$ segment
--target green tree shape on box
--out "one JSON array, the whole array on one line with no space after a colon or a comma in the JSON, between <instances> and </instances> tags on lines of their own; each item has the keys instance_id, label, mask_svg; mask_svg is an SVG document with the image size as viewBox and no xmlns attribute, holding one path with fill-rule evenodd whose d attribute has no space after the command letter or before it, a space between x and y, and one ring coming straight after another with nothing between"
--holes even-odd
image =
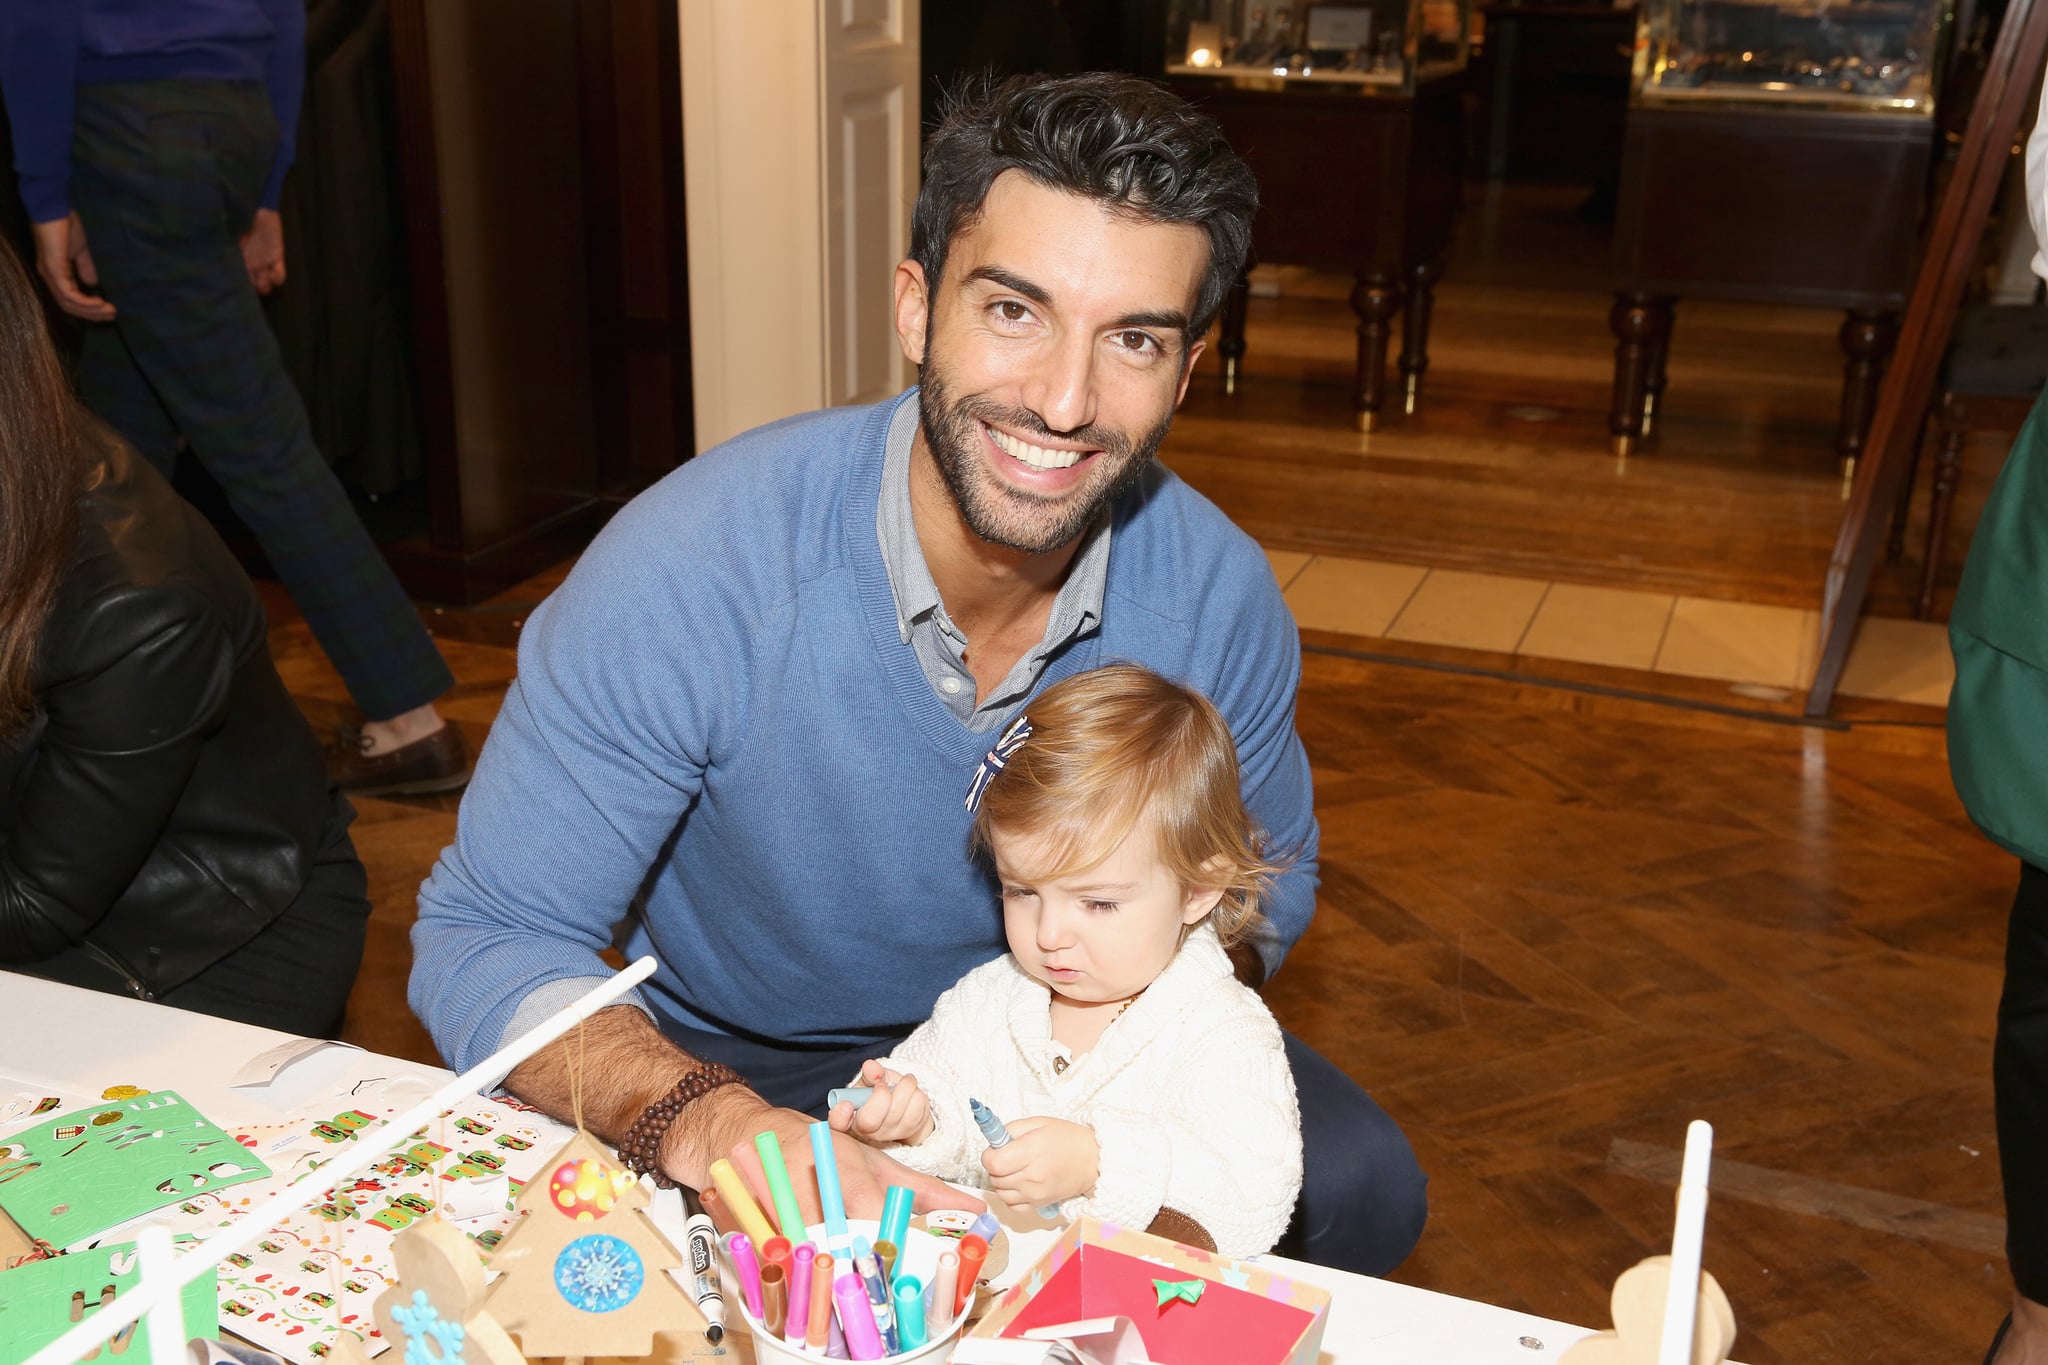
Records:
<instances>
[{"instance_id":1,"label":"green tree shape on box","mask_svg":"<svg viewBox=\"0 0 2048 1365\"><path fill-rule=\"evenodd\" d=\"M515 1204L520 1216L489 1259L498 1276L487 1300L491 1316L518 1340L526 1357L609 1356L636 1357L651 1354L655 1333L703 1331L707 1323L692 1299L665 1272L682 1265L680 1255L644 1212L648 1197L641 1184L588 1134L578 1131L529 1181Z\"/></svg>"}]
</instances>

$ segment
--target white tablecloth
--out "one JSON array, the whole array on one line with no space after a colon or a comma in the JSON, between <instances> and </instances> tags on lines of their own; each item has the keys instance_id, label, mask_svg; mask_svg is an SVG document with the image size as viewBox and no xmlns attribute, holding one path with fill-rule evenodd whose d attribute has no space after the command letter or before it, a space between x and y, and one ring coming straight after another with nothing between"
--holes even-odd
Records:
<instances>
[{"instance_id":1,"label":"white tablecloth","mask_svg":"<svg viewBox=\"0 0 2048 1365\"><path fill-rule=\"evenodd\" d=\"M77 990L9 972L0 975L0 1079L38 1084L89 1100L113 1084L177 1090L213 1120L246 1123L301 1110L314 1101L341 1097L362 1078L415 1079L430 1088L448 1077L442 1069L378 1055L330 1047L285 1067L268 1086L236 1086L230 1082L249 1059L289 1039L288 1035L120 997ZM1550 1360L1588 1333L1588 1329L1428 1291L1275 1257L1260 1260L1329 1290L1334 1297L1320 1365L1531 1365ZM752 1354L729 1337L738 1361Z\"/></svg>"}]
</instances>

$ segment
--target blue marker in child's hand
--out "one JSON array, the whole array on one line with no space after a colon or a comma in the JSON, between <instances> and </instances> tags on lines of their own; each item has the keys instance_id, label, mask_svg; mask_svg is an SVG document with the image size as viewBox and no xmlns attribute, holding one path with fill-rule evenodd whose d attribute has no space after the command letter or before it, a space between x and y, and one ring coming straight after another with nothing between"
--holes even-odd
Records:
<instances>
[{"instance_id":1,"label":"blue marker in child's hand","mask_svg":"<svg viewBox=\"0 0 2048 1365\"><path fill-rule=\"evenodd\" d=\"M873 1087L862 1087L832 1088L828 1093L828 1111L835 1108L842 1102L849 1102L858 1110L866 1103L873 1093Z\"/></svg>"},{"instance_id":2,"label":"blue marker in child's hand","mask_svg":"<svg viewBox=\"0 0 2048 1365\"><path fill-rule=\"evenodd\" d=\"M991 1148L1000 1148L1006 1145L1013 1139L1001 1119L977 1099L969 1097L970 1113ZM1036 1211L1041 1218L1053 1221L1061 1216L1057 1203L1039 1206Z\"/></svg>"}]
</instances>

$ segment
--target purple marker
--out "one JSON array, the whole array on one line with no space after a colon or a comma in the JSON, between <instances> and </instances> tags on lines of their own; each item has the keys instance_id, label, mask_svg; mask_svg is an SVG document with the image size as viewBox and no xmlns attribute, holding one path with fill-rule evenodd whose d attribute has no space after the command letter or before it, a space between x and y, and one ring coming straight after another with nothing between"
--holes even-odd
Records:
<instances>
[{"instance_id":1,"label":"purple marker","mask_svg":"<svg viewBox=\"0 0 2048 1365\"><path fill-rule=\"evenodd\" d=\"M834 1297L849 1356L852 1360L878 1360L884 1357L882 1342L870 1304L867 1288L860 1276L849 1273L839 1277L834 1283Z\"/></svg>"},{"instance_id":2,"label":"purple marker","mask_svg":"<svg viewBox=\"0 0 2048 1365\"><path fill-rule=\"evenodd\" d=\"M803 1305L800 1322L798 1313L792 1312L789 1327L784 1336L794 1344L806 1341L809 1308L811 1301L811 1280L816 1251L814 1246L807 1242L793 1249L789 1279L790 1301L792 1305Z\"/></svg>"},{"instance_id":3,"label":"purple marker","mask_svg":"<svg viewBox=\"0 0 2048 1365\"><path fill-rule=\"evenodd\" d=\"M759 1260L750 1238L745 1233L735 1233L728 1240L728 1250L740 1281L743 1297L748 1310L756 1321L764 1321L764 1303Z\"/></svg>"}]
</instances>

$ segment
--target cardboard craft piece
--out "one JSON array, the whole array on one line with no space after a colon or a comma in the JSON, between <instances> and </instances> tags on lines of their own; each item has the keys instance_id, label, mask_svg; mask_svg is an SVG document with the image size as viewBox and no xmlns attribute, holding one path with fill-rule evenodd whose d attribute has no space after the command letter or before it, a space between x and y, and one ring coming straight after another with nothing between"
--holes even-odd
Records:
<instances>
[{"instance_id":1,"label":"cardboard craft piece","mask_svg":"<svg viewBox=\"0 0 2048 1365\"><path fill-rule=\"evenodd\" d=\"M693 1299L667 1273L685 1262L645 1212L648 1198L638 1179L586 1133L578 1132L540 1167L517 1201L521 1216L490 1257L490 1268L499 1274L487 1303L492 1314L530 1357L605 1356L639 1357L651 1354L657 1332L702 1333L707 1323Z\"/></svg>"},{"instance_id":2,"label":"cardboard craft piece","mask_svg":"<svg viewBox=\"0 0 2048 1365\"><path fill-rule=\"evenodd\" d=\"M473 1240L446 1223L429 1220L413 1224L393 1239L392 1251L398 1274L397 1283L376 1300L376 1322L386 1341L401 1348L405 1361L441 1362L445 1365L525 1365L518 1347L485 1310L485 1276ZM345 1335L336 1347L346 1344L357 1359L366 1359L360 1338Z\"/></svg>"},{"instance_id":3,"label":"cardboard craft piece","mask_svg":"<svg viewBox=\"0 0 2048 1365\"><path fill-rule=\"evenodd\" d=\"M60 1115L44 1116L0 1145L0 1204L25 1234L58 1247L70 1246L139 1216L209 1191L269 1177L268 1167L174 1092L164 1091L99 1104Z\"/></svg>"},{"instance_id":4,"label":"cardboard craft piece","mask_svg":"<svg viewBox=\"0 0 2048 1365\"><path fill-rule=\"evenodd\" d=\"M133 1243L103 1247L25 1263L0 1273L0 1365L18 1365L85 1317L137 1285L142 1269ZM188 1330L209 1333L216 1314L214 1278L206 1274L184 1288L180 1298ZM151 1359L147 1322L129 1327L114 1338L109 1355L133 1354L138 1361Z\"/></svg>"},{"instance_id":5,"label":"cardboard craft piece","mask_svg":"<svg viewBox=\"0 0 2048 1365\"><path fill-rule=\"evenodd\" d=\"M1027 1330L1090 1318L1122 1316L1135 1323L1154 1359L1182 1365L1316 1365L1327 1320L1331 1296L1326 1291L1258 1267L1091 1218L1081 1218L1067 1228L1043 1259L998 1299L994 1308L969 1335L973 1338L1017 1338ZM1193 1278L1206 1282L1192 1303L1182 1294L1161 1295L1159 1281L1178 1282Z\"/></svg>"},{"instance_id":6,"label":"cardboard craft piece","mask_svg":"<svg viewBox=\"0 0 2048 1365\"><path fill-rule=\"evenodd\" d=\"M1562 1356L1560 1365L1658 1365L1666 1300L1670 1286L1671 1256L1661 1254L1638 1263L1618 1277L1610 1298L1614 1329L1582 1339ZM1691 1365L1722 1365L1734 1346L1736 1326L1731 1304L1712 1274L1702 1272Z\"/></svg>"}]
</instances>

